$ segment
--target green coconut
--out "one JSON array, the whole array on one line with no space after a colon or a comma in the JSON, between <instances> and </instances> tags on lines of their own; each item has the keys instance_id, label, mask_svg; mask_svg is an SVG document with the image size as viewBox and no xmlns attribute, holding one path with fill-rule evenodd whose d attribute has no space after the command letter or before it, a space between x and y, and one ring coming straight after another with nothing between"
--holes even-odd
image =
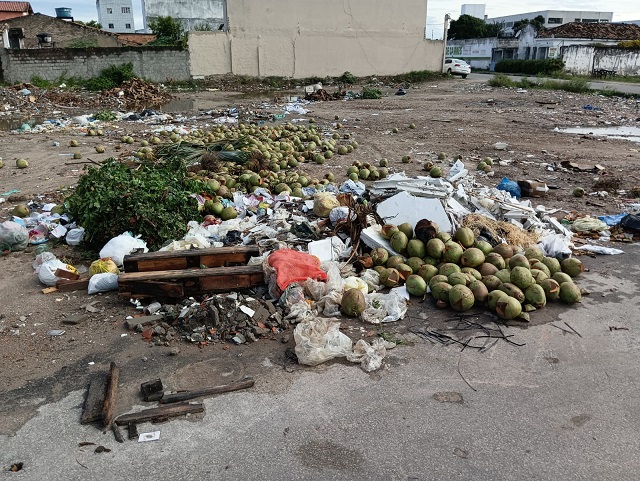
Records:
<instances>
[{"instance_id":1,"label":"green coconut","mask_svg":"<svg viewBox=\"0 0 640 481\"><path fill-rule=\"evenodd\" d=\"M401 263L397 265L396 270L399 272L402 279L405 280L409 277L409 275L413 274L413 269L408 265L404 263Z\"/></svg>"},{"instance_id":2,"label":"green coconut","mask_svg":"<svg viewBox=\"0 0 640 481\"><path fill-rule=\"evenodd\" d=\"M482 277L481 273L477 270L473 268L469 267L463 267L460 272L466 273L472 280L474 279L478 279L478 280L482 279Z\"/></svg>"},{"instance_id":3,"label":"green coconut","mask_svg":"<svg viewBox=\"0 0 640 481\"><path fill-rule=\"evenodd\" d=\"M449 291L449 303L454 310L461 312L467 311L473 307L475 300L473 292L467 287L463 285L454 285Z\"/></svg>"},{"instance_id":4,"label":"green coconut","mask_svg":"<svg viewBox=\"0 0 640 481\"><path fill-rule=\"evenodd\" d=\"M235 208L230 206L229 207L225 207L222 211L220 215L220 218L224 221L237 218L238 214Z\"/></svg>"},{"instance_id":5,"label":"green coconut","mask_svg":"<svg viewBox=\"0 0 640 481\"><path fill-rule=\"evenodd\" d=\"M387 261L389 257L389 253L386 249L379 247L381 248L376 248L372 250L371 255L374 265L384 265Z\"/></svg>"},{"instance_id":6,"label":"green coconut","mask_svg":"<svg viewBox=\"0 0 640 481\"><path fill-rule=\"evenodd\" d=\"M543 262L536 259L532 259L531 261L530 259L530 266L531 270L535 269L541 271L545 273L547 277L551 277L551 273L549 269Z\"/></svg>"},{"instance_id":7,"label":"green coconut","mask_svg":"<svg viewBox=\"0 0 640 481\"><path fill-rule=\"evenodd\" d=\"M505 299L509 297L506 293L500 290L494 290L489 293L487 297L487 304L490 309L494 311L496 310L496 306L497 302L501 299Z\"/></svg>"},{"instance_id":8,"label":"green coconut","mask_svg":"<svg viewBox=\"0 0 640 481\"><path fill-rule=\"evenodd\" d=\"M421 266L424 265L424 261L419 257L411 257L406 260L406 264L412 269L413 273L417 273Z\"/></svg>"},{"instance_id":9,"label":"green coconut","mask_svg":"<svg viewBox=\"0 0 640 481\"><path fill-rule=\"evenodd\" d=\"M510 270L506 269L502 269L500 270L494 274L502 283L506 283L510 282Z\"/></svg>"},{"instance_id":10,"label":"green coconut","mask_svg":"<svg viewBox=\"0 0 640 481\"><path fill-rule=\"evenodd\" d=\"M506 263L504 259L499 253L495 252L490 252L492 253L487 254L484 261L495 266L498 270L503 269L506 267Z\"/></svg>"},{"instance_id":11,"label":"green coconut","mask_svg":"<svg viewBox=\"0 0 640 481\"><path fill-rule=\"evenodd\" d=\"M476 279L472 281L468 286L472 292L477 303L486 302L489 292L485 284L481 281Z\"/></svg>"},{"instance_id":12,"label":"green coconut","mask_svg":"<svg viewBox=\"0 0 640 481\"><path fill-rule=\"evenodd\" d=\"M430 177L436 178L440 178L442 175L442 169L439 167L433 167L430 171L429 173Z\"/></svg>"},{"instance_id":13,"label":"green coconut","mask_svg":"<svg viewBox=\"0 0 640 481\"><path fill-rule=\"evenodd\" d=\"M475 235L472 229L466 227L462 227L457 229L455 233L455 239L459 242L466 248L473 246L475 242Z\"/></svg>"},{"instance_id":14,"label":"green coconut","mask_svg":"<svg viewBox=\"0 0 640 481\"><path fill-rule=\"evenodd\" d=\"M580 260L576 258L573 257L565 259L561 262L561 268L562 272L567 273L570 277L574 278L580 275L584 270L584 266Z\"/></svg>"},{"instance_id":15,"label":"green coconut","mask_svg":"<svg viewBox=\"0 0 640 481\"><path fill-rule=\"evenodd\" d=\"M400 283L401 279L400 273L397 269L393 268L388 268L383 270L379 273L379 277L380 283L386 287L391 288L396 287Z\"/></svg>"},{"instance_id":16,"label":"green coconut","mask_svg":"<svg viewBox=\"0 0 640 481\"><path fill-rule=\"evenodd\" d=\"M386 263L386 267L391 268L395 268L400 264L405 262L405 258L401 255L394 255L389 257Z\"/></svg>"},{"instance_id":17,"label":"green coconut","mask_svg":"<svg viewBox=\"0 0 640 481\"><path fill-rule=\"evenodd\" d=\"M392 249L398 252L404 252L406 249L409 241L407 236L403 231L398 231L391 237L390 242Z\"/></svg>"},{"instance_id":18,"label":"green coconut","mask_svg":"<svg viewBox=\"0 0 640 481\"><path fill-rule=\"evenodd\" d=\"M434 285L431 289L431 293L433 297L437 300L448 302L449 298L449 292L452 288L452 286L445 282L439 282Z\"/></svg>"},{"instance_id":19,"label":"green coconut","mask_svg":"<svg viewBox=\"0 0 640 481\"><path fill-rule=\"evenodd\" d=\"M548 278L540 282L540 286L544 289L546 299L549 301L558 299L560 290L560 284L556 281L552 279Z\"/></svg>"},{"instance_id":20,"label":"green coconut","mask_svg":"<svg viewBox=\"0 0 640 481\"><path fill-rule=\"evenodd\" d=\"M469 279L467 275L467 274L460 272L454 272L448 276L448 283L452 285L452 286L459 285L463 285L465 286L469 284Z\"/></svg>"},{"instance_id":21,"label":"green coconut","mask_svg":"<svg viewBox=\"0 0 640 481\"><path fill-rule=\"evenodd\" d=\"M421 240L415 239L411 239L407 245L407 252L409 256L422 258L426 256L426 249L425 245Z\"/></svg>"},{"instance_id":22,"label":"green coconut","mask_svg":"<svg viewBox=\"0 0 640 481\"><path fill-rule=\"evenodd\" d=\"M494 291L498 289L502 283L502 282L499 278L494 275L490 275L483 277L482 282L484 283L488 290L490 292Z\"/></svg>"},{"instance_id":23,"label":"green coconut","mask_svg":"<svg viewBox=\"0 0 640 481\"><path fill-rule=\"evenodd\" d=\"M530 260L535 259L539 260L541 262L544 257L544 253L539 247L535 246L531 246L527 248L526 248L524 252L525 257Z\"/></svg>"},{"instance_id":24,"label":"green coconut","mask_svg":"<svg viewBox=\"0 0 640 481\"><path fill-rule=\"evenodd\" d=\"M503 259L508 259L512 257L514 253L513 248L509 245L505 243L502 243L497 245L493 248L493 252L500 254Z\"/></svg>"},{"instance_id":25,"label":"green coconut","mask_svg":"<svg viewBox=\"0 0 640 481\"><path fill-rule=\"evenodd\" d=\"M406 222L399 225L398 224L398 229L405 234L408 240L414 239L413 238L414 234L413 230L413 226L410 223Z\"/></svg>"},{"instance_id":26,"label":"green coconut","mask_svg":"<svg viewBox=\"0 0 640 481\"><path fill-rule=\"evenodd\" d=\"M447 283L448 279L447 276L441 275L442 274L437 274L430 279L428 283L430 289L433 290L433 287L438 283L442 282Z\"/></svg>"},{"instance_id":27,"label":"green coconut","mask_svg":"<svg viewBox=\"0 0 640 481\"><path fill-rule=\"evenodd\" d=\"M540 284L541 280L548 279L549 277L546 273L541 270L536 269L532 269L530 272L536 284Z\"/></svg>"},{"instance_id":28,"label":"green coconut","mask_svg":"<svg viewBox=\"0 0 640 481\"><path fill-rule=\"evenodd\" d=\"M542 260L543 264L547 267L550 273L550 277L551 277L557 272L561 271L561 266L559 260L555 258L549 257L544 257Z\"/></svg>"},{"instance_id":29,"label":"green coconut","mask_svg":"<svg viewBox=\"0 0 640 481\"><path fill-rule=\"evenodd\" d=\"M517 318L522 312L522 307L520 302L518 299L511 297L506 297L498 300L496 304L496 312L501 319L509 320Z\"/></svg>"},{"instance_id":30,"label":"green coconut","mask_svg":"<svg viewBox=\"0 0 640 481\"><path fill-rule=\"evenodd\" d=\"M441 259L445 249L445 244L441 239L437 238L433 238L427 241L426 247L426 251L429 256L435 259Z\"/></svg>"},{"instance_id":31,"label":"green coconut","mask_svg":"<svg viewBox=\"0 0 640 481\"><path fill-rule=\"evenodd\" d=\"M442 242L446 244L448 242L452 240L452 239L451 235L447 232L443 231L439 231L436 235L436 238L440 239Z\"/></svg>"},{"instance_id":32,"label":"green coconut","mask_svg":"<svg viewBox=\"0 0 640 481\"><path fill-rule=\"evenodd\" d=\"M24 169L28 167L29 165L27 160L25 159L18 159L16 162L16 167L19 169Z\"/></svg>"},{"instance_id":33,"label":"green coconut","mask_svg":"<svg viewBox=\"0 0 640 481\"><path fill-rule=\"evenodd\" d=\"M427 282L429 282L434 276L438 274L438 270L435 266L427 264L421 265L418 271L417 274L421 277Z\"/></svg>"},{"instance_id":34,"label":"green coconut","mask_svg":"<svg viewBox=\"0 0 640 481\"><path fill-rule=\"evenodd\" d=\"M478 267L478 271L482 276L486 276L493 275L499 270L495 265L485 262L480 266Z\"/></svg>"},{"instance_id":35,"label":"green coconut","mask_svg":"<svg viewBox=\"0 0 640 481\"><path fill-rule=\"evenodd\" d=\"M465 250L462 255L460 261L463 266L473 268L481 265L485 260L485 256L483 252L477 248L473 247Z\"/></svg>"},{"instance_id":36,"label":"green coconut","mask_svg":"<svg viewBox=\"0 0 640 481\"><path fill-rule=\"evenodd\" d=\"M515 285L511 283L504 283L498 288L508 294L509 296L517 299L521 303L525 301L525 296L522 290Z\"/></svg>"},{"instance_id":37,"label":"green coconut","mask_svg":"<svg viewBox=\"0 0 640 481\"><path fill-rule=\"evenodd\" d=\"M452 263L443 263L439 268L439 274L447 276L447 277L452 274L455 273L461 272L461 268L456 264Z\"/></svg>"},{"instance_id":38,"label":"green coconut","mask_svg":"<svg viewBox=\"0 0 640 481\"><path fill-rule=\"evenodd\" d=\"M581 289L572 282L564 282L560 284L559 292L559 296L560 300L568 304L573 304L581 301Z\"/></svg>"},{"instance_id":39,"label":"green coconut","mask_svg":"<svg viewBox=\"0 0 640 481\"><path fill-rule=\"evenodd\" d=\"M413 274L408 277L405 284L407 290L411 295L418 296L423 296L426 294L427 286L426 282L421 276Z\"/></svg>"},{"instance_id":40,"label":"green coconut","mask_svg":"<svg viewBox=\"0 0 640 481\"><path fill-rule=\"evenodd\" d=\"M385 239L390 240L393 235L399 231L398 227L392 224L386 224L382 226L381 230L381 234Z\"/></svg>"},{"instance_id":41,"label":"green coconut","mask_svg":"<svg viewBox=\"0 0 640 481\"><path fill-rule=\"evenodd\" d=\"M525 300L537 309L543 308L546 304L546 295L543 287L537 284L533 284L525 290Z\"/></svg>"},{"instance_id":42,"label":"green coconut","mask_svg":"<svg viewBox=\"0 0 640 481\"><path fill-rule=\"evenodd\" d=\"M510 258L509 261L509 267L510 269L514 269L516 267L523 267L527 269L530 269L530 264L528 259L522 254L516 254Z\"/></svg>"},{"instance_id":43,"label":"green coconut","mask_svg":"<svg viewBox=\"0 0 640 481\"><path fill-rule=\"evenodd\" d=\"M556 281L560 285L565 282L573 282L572 278L568 274L561 272L556 272L552 277L552 279Z\"/></svg>"},{"instance_id":44,"label":"green coconut","mask_svg":"<svg viewBox=\"0 0 640 481\"><path fill-rule=\"evenodd\" d=\"M350 317L356 317L363 313L366 306L365 298L363 293L360 289L352 288L343 293L341 304L341 309L342 313Z\"/></svg>"},{"instance_id":45,"label":"green coconut","mask_svg":"<svg viewBox=\"0 0 640 481\"><path fill-rule=\"evenodd\" d=\"M511 270L510 279L511 283L515 285L522 290L526 290L530 286L535 284L535 280L534 280L530 270L524 267L516 266Z\"/></svg>"},{"instance_id":46,"label":"green coconut","mask_svg":"<svg viewBox=\"0 0 640 481\"><path fill-rule=\"evenodd\" d=\"M445 249L442 258L444 262L457 264L459 263L463 253L463 248L458 244L454 242L445 243Z\"/></svg>"},{"instance_id":47,"label":"green coconut","mask_svg":"<svg viewBox=\"0 0 640 481\"><path fill-rule=\"evenodd\" d=\"M492 247L490 243L485 241L480 241L476 242L475 247L481 250L485 256L491 253L492 251Z\"/></svg>"},{"instance_id":48,"label":"green coconut","mask_svg":"<svg viewBox=\"0 0 640 481\"><path fill-rule=\"evenodd\" d=\"M440 259L436 259L428 256L423 258L423 261L427 264L434 266L438 266L440 263L441 262Z\"/></svg>"},{"instance_id":49,"label":"green coconut","mask_svg":"<svg viewBox=\"0 0 640 481\"><path fill-rule=\"evenodd\" d=\"M30 214L30 210L29 207L24 204L17 204L12 211L12 215L18 217L22 218L26 217Z\"/></svg>"}]
</instances>

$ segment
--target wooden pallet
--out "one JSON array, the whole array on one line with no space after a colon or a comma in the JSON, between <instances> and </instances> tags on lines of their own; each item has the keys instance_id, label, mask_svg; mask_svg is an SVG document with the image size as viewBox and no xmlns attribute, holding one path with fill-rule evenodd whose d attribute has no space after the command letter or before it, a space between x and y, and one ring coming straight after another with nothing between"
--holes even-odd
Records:
<instances>
[{"instance_id":1,"label":"wooden pallet","mask_svg":"<svg viewBox=\"0 0 640 481\"><path fill-rule=\"evenodd\" d=\"M241 265L245 265L251 257L256 257L260 255L259 248L255 246L236 246L232 247L210 248L178 251L158 252L125 256L123 263L125 273L136 272L163 271L172 270L197 269L204 265L209 268L216 267L225 267Z\"/></svg>"},{"instance_id":2,"label":"wooden pallet","mask_svg":"<svg viewBox=\"0 0 640 481\"><path fill-rule=\"evenodd\" d=\"M264 276L261 264L250 266L220 267L201 269L167 270L161 271L122 273L119 278L119 292L121 296L132 297L164 297L179 298L208 293L224 292L264 285Z\"/></svg>"}]
</instances>

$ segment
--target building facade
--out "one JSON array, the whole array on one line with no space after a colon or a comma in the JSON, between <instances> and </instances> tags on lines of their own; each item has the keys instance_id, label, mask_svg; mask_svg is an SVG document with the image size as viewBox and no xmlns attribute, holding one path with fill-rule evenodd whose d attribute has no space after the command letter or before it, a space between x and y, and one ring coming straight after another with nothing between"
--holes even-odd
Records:
<instances>
[{"instance_id":1,"label":"building facade","mask_svg":"<svg viewBox=\"0 0 640 481\"><path fill-rule=\"evenodd\" d=\"M132 0L96 0L96 6L98 13L98 21L102 26L104 30L115 33L134 33L135 31Z\"/></svg>"},{"instance_id":2,"label":"building facade","mask_svg":"<svg viewBox=\"0 0 640 481\"><path fill-rule=\"evenodd\" d=\"M149 31L149 24L159 17L165 17L169 16L181 23L185 31L201 30L218 31L226 29L226 0L142 0L142 10L144 22L144 28L145 32Z\"/></svg>"}]
</instances>

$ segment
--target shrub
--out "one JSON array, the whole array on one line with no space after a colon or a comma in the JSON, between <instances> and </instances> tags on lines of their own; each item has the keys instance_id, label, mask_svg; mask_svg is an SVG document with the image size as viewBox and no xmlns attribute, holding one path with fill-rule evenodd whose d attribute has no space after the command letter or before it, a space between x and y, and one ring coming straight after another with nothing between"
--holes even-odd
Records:
<instances>
[{"instance_id":1,"label":"shrub","mask_svg":"<svg viewBox=\"0 0 640 481\"><path fill-rule=\"evenodd\" d=\"M129 80L135 77L132 62L118 66L114 65L102 70L99 76L86 81L84 85L89 90L100 91L109 89L120 86L124 81Z\"/></svg>"},{"instance_id":2,"label":"shrub","mask_svg":"<svg viewBox=\"0 0 640 481\"><path fill-rule=\"evenodd\" d=\"M495 72L514 73L519 73L531 75L546 74L552 74L562 70L564 67L564 62L560 59L547 59L531 60L509 59L498 62L495 67Z\"/></svg>"},{"instance_id":3,"label":"shrub","mask_svg":"<svg viewBox=\"0 0 640 481\"><path fill-rule=\"evenodd\" d=\"M363 87L361 95L362 99L378 99L382 98L382 93L380 89L369 87Z\"/></svg>"},{"instance_id":4,"label":"shrub","mask_svg":"<svg viewBox=\"0 0 640 481\"><path fill-rule=\"evenodd\" d=\"M516 83L510 79L507 75L500 73L496 74L489 80L488 84L493 87L513 87Z\"/></svg>"}]
</instances>

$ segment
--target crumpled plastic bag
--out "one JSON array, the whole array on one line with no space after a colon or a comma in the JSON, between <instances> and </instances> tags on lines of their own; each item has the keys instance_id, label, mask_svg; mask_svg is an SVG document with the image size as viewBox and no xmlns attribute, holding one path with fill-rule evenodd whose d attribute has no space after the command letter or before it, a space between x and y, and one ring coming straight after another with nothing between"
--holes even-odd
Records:
<instances>
[{"instance_id":1,"label":"crumpled plastic bag","mask_svg":"<svg viewBox=\"0 0 640 481\"><path fill-rule=\"evenodd\" d=\"M397 345L392 342L388 342L381 338L377 338L370 344L362 339L358 340L355 345L352 352L348 353L346 357L351 362L359 362L362 369L366 372L371 372L380 368L382 364L382 361L386 355L386 350L391 349Z\"/></svg>"},{"instance_id":2,"label":"crumpled plastic bag","mask_svg":"<svg viewBox=\"0 0 640 481\"><path fill-rule=\"evenodd\" d=\"M65 270L69 272L76 273L77 271L73 266L66 264L53 256L55 258L44 261L38 268L36 272L41 283L48 286L55 286L57 281L61 279L55 275L57 269Z\"/></svg>"},{"instance_id":3,"label":"crumpled plastic bag","mask_svg":"<svg viewBox=\"0 0 640 481\"><path fill-rule=\"evenodd\" d=\"M27 248L29 240L29 232L26 227L15 222L11 221L6 221L0 224L0 251L10 250L13 251L19 251Z\"/></svg>"},{"instance_id":4,"label":"crumpled plastic bag","mask_svg":"<svg viewBox=\"0 0 640 481\"><path fill-rule=\"evenodd\" d=\"M604 222L596 218L590 217L583 217L575 220L571 227L574 232L587 232L594 231L599 232L608 229L608 225Z\"/></svg>"},{"instance_id":5,"label":"crumpled plastic bag","mask_svg":"<svg viewBox=\"0 0 640 481\"><path fill-rule=\"evenodd\" d=\"M314 366L338 357L345 357L352 352L352 343L351 339L339 330L340 324L333 319L318 318L299 323L294 330L295 350L299 363L307 365Z\"/></svg>"},{"instance_id":6,"label":"crumpled plastic bag","mask_svg":"<svg viewBox=\"0 0 640 481\"><path fill-rule=\"evenodd\" d=\"M572 253L571 247L573 247L573 245L568 237L562 235L562 234L553 233L539 239L538 246L542 249L546 256L562 259L570 257Z\"/></svg>"},{"instance_id":7,"label":"crumpled plastic bag","mask_svg":"<svg viewBox=\"0 0 640 481\"><path fill-rule=\"evenodd\" d=\"M375 293L365 295L366 307L361 316L363 321L373 324L377 324L397 321L401 319L406 315L407 309L407 300L401 297L393 290L387 294Z\"/></svg>"},{"instance_id":8,"label":"crumpled plastic bag","mask_svg":"<svg viewBox=\"0 0 640 481\"><path fill-rule=\"evenodd\" d=\"M80 227L69 230L67 233L65 239L68 245L73 246L78 246L83 242L85 234L85 228Z\"/></svg>"},{"instance_id":9,"label":"crumpled plastic bag","mask_svg":"<svg viewBox=\"0 0 640 481\"><path fill-rule=\"evenodd\" d=\"M340 204L337 198L334 194L326 192L319 192L314 195L313 210L314 214L320 217L326 218L329 217L332 210L340 206Z\"/></svg>"},{"instance_id":10,"label":"crumpled plastic bag","mask_svg":"<svg viewBox=\"0 0 640 481\"><path fill-rule=\"evenodd\" d=\"M361 278L368 286L368 292L373 293L381 288L379 273L373 269L367 269L360 273Z\"/></svg>"},{"instance_id":11,"label":"crumpled plastic bag","mask_svg":"<svg viewBox=\"0 0 640 481\"><path fill-rule=\"evenodd\" d=\"M514 181L509 179L505 176L498 185L497 188L499 190L506 191L514 197L519 199L521 196L521 190L518 184Z\"/></svg>"},{"instance_id":12,"label":"crumpled plastic bag","mask_svg":"<svg viewBox=\"0 0 640 481\"><path fill-rule=\"evenodd\" d=\"M105 273L119 274L119 270L117 266L114 261L110 258L102 258L92 262L89 268L89 276L91 277L98 274Z\"/></svg>"},{"instance_id":13,"label":"crumpled plastic bag","mask_svg":"<svg viewBox=\"0 0 640 481\"><path fill-rule=\"evenodd\" d=\"M101 259L102 258L110 257L115 262L117 266L122 266L124 257L139 249L146 253L148 250L146 242L139 238L133 237L130 232L126 232L111 239L102 249L99 254Z\"/></svg>"},{"instance_id":14,"label":"crumpled plastic bag","mask_svg":"<svg viewBox=\"0 0 640 481\"><path fill-rule=\"evenodd\" d=\"M119 289L118 288L118 274L110 273L101 273L93 275L89 280L88 291L90 295L102 292L107 292Z\"/></svg>"},{"instance_id":15,"label":"crumpled plastic bag","mask_svg":"<svg viewBox=\"0 0 640 481\"><path fill-rule=\"evenodd\" d=\"M368 294L369 290L368 284L362 279L358 277L352 276L345 279L344 280L343 292L354 288L360 290L364 295Z\"/></svg>"}]
</instances>

